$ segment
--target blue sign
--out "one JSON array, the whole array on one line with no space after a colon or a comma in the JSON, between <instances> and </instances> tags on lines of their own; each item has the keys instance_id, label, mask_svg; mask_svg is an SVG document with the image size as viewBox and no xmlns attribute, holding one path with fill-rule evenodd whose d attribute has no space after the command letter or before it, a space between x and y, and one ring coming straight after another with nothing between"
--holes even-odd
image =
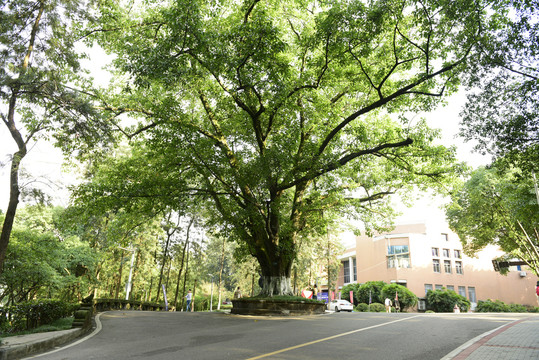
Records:
<instances>
[{"instance_id":1,"label":"blue sign","mask_svg":"<svg viewBox=\"0 0 539 360\"><path fill-rule=\"evenodd\" d=\"M320 292L319 294L318 292L317 300L324 301L326 303L328 303L328 293L326 292Z\"/></svg>"}]
</instances>

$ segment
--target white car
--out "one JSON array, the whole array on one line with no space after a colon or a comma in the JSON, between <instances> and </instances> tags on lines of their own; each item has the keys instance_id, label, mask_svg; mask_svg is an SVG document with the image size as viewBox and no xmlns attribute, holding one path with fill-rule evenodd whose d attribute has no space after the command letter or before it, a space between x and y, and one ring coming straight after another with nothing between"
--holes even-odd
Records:
<instances>
[{"instance_id":1,"label":"white car","mask_svg":"<svg viewBox=\"0 0 539 360\"><path fill-rule=\"evenodd\" d=\"M353 310L353 306L349 301L340 299L342 300L332 300L329 304L329 310L337 312L344 311L352 312Z\"/></svg>"}]
</instances>

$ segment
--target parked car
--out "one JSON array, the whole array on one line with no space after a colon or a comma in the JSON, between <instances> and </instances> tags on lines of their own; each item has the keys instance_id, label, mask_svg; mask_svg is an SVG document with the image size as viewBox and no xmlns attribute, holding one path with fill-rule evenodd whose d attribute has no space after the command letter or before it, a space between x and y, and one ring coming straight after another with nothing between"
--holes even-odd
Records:
<instances>
[{"instance_id":1,"label":"parked car","mask_svg":"<svg viewBox=\"0 0 539 360\"><path fill-rule=\"evenodd\" d=\"M340 299L341 300L332 300L329 304L329 310L337 312L344 311L352 312L353 310L353 306L349 301Z\"/></svg>"}]
</instances>

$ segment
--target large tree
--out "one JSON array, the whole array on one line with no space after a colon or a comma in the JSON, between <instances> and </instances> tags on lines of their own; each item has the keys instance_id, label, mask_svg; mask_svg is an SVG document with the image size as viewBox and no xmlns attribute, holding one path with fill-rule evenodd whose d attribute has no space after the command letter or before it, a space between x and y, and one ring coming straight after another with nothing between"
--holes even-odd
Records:
<instances>
[{"instance_id":1,"label":"large tree","mask_svg":"<svg viewBox=\"0 0 539 360\"><path fill-rule=\"evenodd\" d=\"M420 121L407 121L404 114L433 109L443 95L455 90L481 29L485 14L483 2L457 1L257 1L227 1L181 0L152 6L120 6L115 0L102 5L100 21L92 23L90 32L106 50L116 54L119 87L111 91L102 108L115 117L129 112L137 121L124 130L132 146L132 157L116 158L121 173L113 174L117 185L105 189L97 180L80 189L79 195L137 199L150 197L171 205L185 194L207 203L225 224L232 227L244 248L259 261L263 279L263 293L269 295L291 293L290 277L299 239L326 232L336 220L336 214L360 218L367 223L385 217L389 211L387 196L401 190L405 192L414 187L441 186L458 172L452 151L432 143L437 134Z\"/></svg>"},{"instance_id":2,"label":"large tree","mask_svg":"<svg viewBox=\"0 0 539 360\"><path fill-rule=\"evenodd\" d=\"M21 191L19 176L22 162L34 142L40 137L50 135L52 130L59 143L69 144L65 140L75 136L87 140L86 145L92 148L92 142L101 142L89 138L100 127L95 121L91 126L88 121L93 112L92 107L88 105L88 94L74 88L78 84L80 89L89 89L90 85L81 75L79 60L81 56L75 49L76 37L74 33L80 23L88 19L87 10L89 1L55 0L8 0L1 3L0 10L0 118L13 139L17 149L11 158L9 200L0 236L0 275L5 257L13 225ZM100 136L101 141L108 136Z\"/></svg>"}]
</instances>

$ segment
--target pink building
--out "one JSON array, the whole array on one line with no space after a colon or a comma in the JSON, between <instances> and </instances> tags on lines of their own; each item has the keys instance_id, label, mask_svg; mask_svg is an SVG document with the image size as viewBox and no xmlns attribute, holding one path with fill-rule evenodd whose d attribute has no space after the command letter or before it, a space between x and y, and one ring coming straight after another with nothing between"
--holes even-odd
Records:
<instances>
[{"instance_id":1,"label":"pink building","mask_svg":"<svg viewBox=\"0 0 539 360\"><path fill-rule=\"evenodd\" d=\"M535 288L538 279L528 268L511 267L508 276L501 275L493 270L492 259L503 254L492 247L488 248L477 254L477 257L471 258L464 254L459 237L444 224L420 224L398 225L393 231L371 237L363 235L356 238L355 248L348 249L340 258L343 265L336 284L338 289L347 284L381 280L387 283L397 283L405 286L422 299L429 289L440 289L444 287L467 297L472 303L473 309L478 300L500 300L508 304L517 304L538 306ZM418 308L424 310L424 301L420 300Z\"/></svg>"}]
</instances>

